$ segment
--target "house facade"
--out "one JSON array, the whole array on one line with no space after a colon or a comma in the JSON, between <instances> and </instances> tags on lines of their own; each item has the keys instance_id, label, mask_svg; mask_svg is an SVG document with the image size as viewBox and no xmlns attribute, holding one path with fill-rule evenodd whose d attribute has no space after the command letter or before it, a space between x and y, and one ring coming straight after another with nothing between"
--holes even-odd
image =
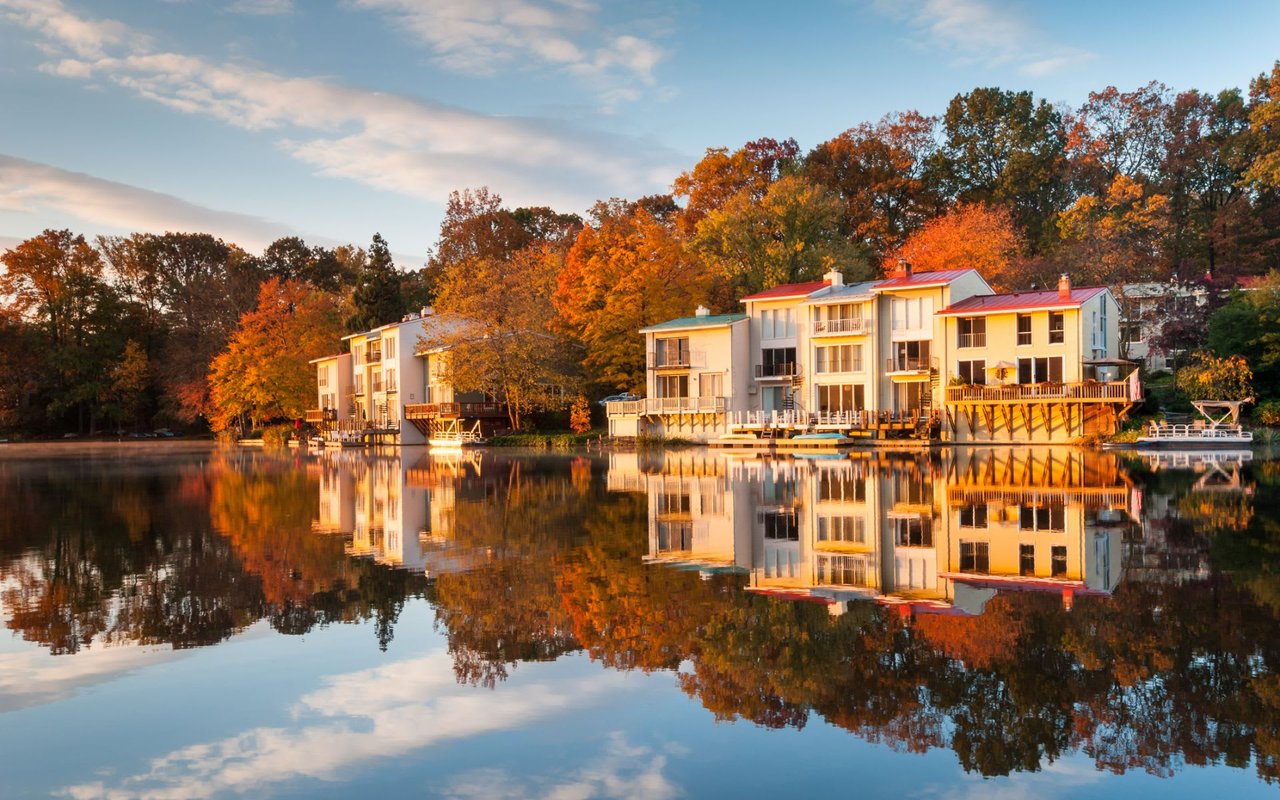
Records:
<instances>
[{"instance_id":1,"label":"house facade","mask_svg":"<svg viewBox=\"0 0 1280 800\"><path fill-rule=\"evenodd\" d=\"M1092 386L1069 395L1066 384L1119 383L1119 308L1106 288L1072 289L1067 280L1065 301L1055 291L999 295L972 269L914 273L908 268L884 280L847 285L835 270L820 281L780 286L743 298L744 315L702 315L646 328L647 400L609 404L610 431L614 436L657 435L709 440L726 434L787 435L823 431L878 437L909 436L961 441L1070 441L1092 432L1111 432L1141 392L1136 384L1096 391ZM998 433L995 411L1005 397L952 391L953 387L994 385L1056 385L1061 396L1077 399L1048 422L1042 407L1037 423L1030 421L1028 401L1052 395L1050 386L1034 394L1006 393L1024 403L1017 424L1003 406ZM714 386L727 393L713 403L695 402L706 396L703 375L733 377ZM700 338L667 345L667 335L682 336L701 319ZM698 408L696 425L668 409Z\"/></svg>"},{"instance_id":2,"label":"house facade","mask_svg":"<svg viewBox=\"0 0 1280 800\"><path fill-rule=\"evenodd\" d=\"M396 322L343 338L348 351L312 361L317 371L317 408L307 412L306 420L319 426L326 439L393 445L422 445L437 431L482 423L491 429L507 416L504 405L479 393L457 393L447 379L448 348L425 345L431 338L462 323L436 315L428 306Z\"/></svg>"}]
</instances>

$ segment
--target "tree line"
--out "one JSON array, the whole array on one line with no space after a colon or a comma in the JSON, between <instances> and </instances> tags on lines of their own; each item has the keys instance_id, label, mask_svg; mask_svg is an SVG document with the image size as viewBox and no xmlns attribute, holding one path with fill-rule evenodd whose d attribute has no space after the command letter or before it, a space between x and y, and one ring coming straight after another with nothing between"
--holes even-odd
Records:
<instances>
[{"instance_id":1,"label":"tree line","mask_svg":"<svg viewBox=\"0 0 1280 800\"><path fill-rule=\"evenodd\" d=\"M987 87L956 95L939 117L906 110L857 125L804 153L794 140L756 139L736 148L713 148L673 181L669 194L597 201L584 218L542 207L512 209L485 187L454 192L428 262L417 272L398 269L379 235L368 247L311 248L297 238L280 239L257 256L203 233L85 238L68 231L48 231L3 254L0 292L0 426L38 432L171 422L219 426L297 416L313 401L305 360L335 348L341 333L373 328L429 303L474 322L440 336L459 352L452 377L457 388L502 395L518 406L513 419L564 403L567 395L643 388L645 361L638 328L692 312L699 303L718 311L736 310L741 296L777 284L815 279L835 267L851 281L878 277L905 261L918 270L976 266L998 291L1051 286L1064 271L1078 284L1195 283L1207 288L1210 303L1174 313L1154 344L1169 351L1240 348L1260 379L1280 367L1280 343L1269 341L1268 324L1280 315L1280 278L1260 279L1280 265L1280 66L1280 61L1242 89L1174 91L1157 81L1127 92L1108 86L1074 109L1055 106L1026 92ZM1233 296L1228 290L1251 276L1262 293ZM278 339L304 343L268 359Z\"/></svg>"}]
</instances>

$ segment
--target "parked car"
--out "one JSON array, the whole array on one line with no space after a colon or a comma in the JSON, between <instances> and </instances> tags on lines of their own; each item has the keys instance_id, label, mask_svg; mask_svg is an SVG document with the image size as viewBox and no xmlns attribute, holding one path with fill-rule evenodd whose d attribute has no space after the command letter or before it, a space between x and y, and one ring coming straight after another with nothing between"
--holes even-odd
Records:
<instances>
[{"instance_id":1,"label":"parked car","mask_svg":"<svg viewBox=\"0 0 1280 800\"><path fill-rule=\"evenodd\" d=\"M597 401L600 406L604 406L611 402L616 402L635 401L641 399L637 396L628 392L608 396Z\"/></svg>"}]
</instances>

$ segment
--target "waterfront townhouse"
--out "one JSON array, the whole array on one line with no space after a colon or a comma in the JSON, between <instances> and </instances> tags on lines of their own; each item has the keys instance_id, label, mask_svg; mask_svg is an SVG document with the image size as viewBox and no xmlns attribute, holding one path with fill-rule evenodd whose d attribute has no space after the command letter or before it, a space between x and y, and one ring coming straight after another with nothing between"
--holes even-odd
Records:
<instances>
[{"instance_id":1,"label":"waterfront townhouse","mask_svg":"<svg viewBox=\"0 0 1280 800\"><path fill-rule=\"evenodd\" d=\"M748 409L751 382L748 364L749 340L748 317L744 314L712 314L704 307L699 307L694 316L676 319L644 328L646 359L646 399L610 403L608 409L610 434L614 436L662 436L707 439L727 433L726 421L731 412Z\"/></svg>"},{"instance_id":2,"label":"waterfront townhouse","mask_svg":"<svg viewBox=\"0 0 1280 800\"><path fill-rule=\"evenodd\" d=\"M957 441L1069 442L1087 434L1114 434L1127 411L1142 398L1136 372L1121 380L1120 371L1131 365L1119 358L1119 307L1107 287L1074 288L1065 274L1055 290L969 296L942 309L936 317L943 323L941 373L946 383L944 425L946 434Z\"/></svg>"},{"instance_id":3,"label":"waterfront townhouse","mask_svg":"<svg viewBox=\"0 0 1280 800\"><path fill-rule=\"evenodd\" d=\"M456 393L447 380L448 348L423 344L466 323L462 320L435 315L429 306L394 323L344 337L348 352L315 360L319 408L307 412L306 421L318 424L327 439L397 445L423 445L435 432L483 421L492 425L505 418L505 408L496 400L477 393Z\"/></svg>"}]
</instances>

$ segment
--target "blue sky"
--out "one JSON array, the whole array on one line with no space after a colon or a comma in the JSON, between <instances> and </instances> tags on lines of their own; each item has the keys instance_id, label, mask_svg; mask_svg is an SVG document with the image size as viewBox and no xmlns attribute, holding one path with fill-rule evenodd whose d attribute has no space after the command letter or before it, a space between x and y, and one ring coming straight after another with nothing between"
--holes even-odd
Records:
<instances>
[{"instance_id":1,"label":"blue sky","mask_svg":"<svg viewBox=\"0 0 1280 800\"><path fill-rule=\"evenodd\" d=\"M257 251L279 235L299 235L314 243L366 243L376 229L384 234L404 267L418 267L435 239L449 190L488 185L512 205L543 205L583 213L595 199L660 192L713 145L733 147L760 136L793 137L806 149L860 122L909 108L940 115L950 97L981 85L1024 90L1073 108L1107 84L1128 90L1157 78L1175 90L1242 87L1279 57L1280 4L1273 0L1145 3L1006 0L817 0L796 3L558 0L0 0L0 247L53 226L106 235L137 230L205 230Z\"/></svg>"}]
</instances>

